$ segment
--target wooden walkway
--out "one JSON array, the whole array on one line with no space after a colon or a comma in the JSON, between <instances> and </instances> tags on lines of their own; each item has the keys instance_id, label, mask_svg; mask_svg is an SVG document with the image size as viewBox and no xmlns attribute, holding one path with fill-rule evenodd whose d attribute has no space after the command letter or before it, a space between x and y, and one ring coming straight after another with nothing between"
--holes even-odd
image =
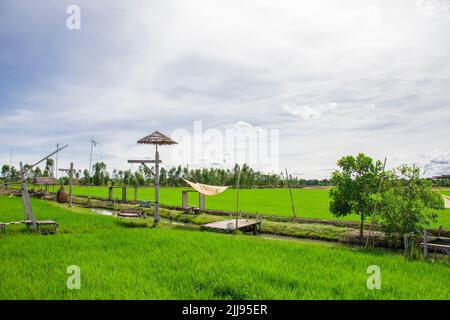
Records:
<instances>
[{"instance_id":1,"label":"wooden walkway","mask_svg":"<svg viewBox=\"0 0 450 320\"><path fill-rule=\"evenodd\" d=\"M261 221L240 219L238 221L236 227L236 219L232 219L228 220L220 221L202 225L202 228L207 229L223 231L232 232L236 230L251 231L256 234L261 232Z\"/></svg>"}]
</instances>

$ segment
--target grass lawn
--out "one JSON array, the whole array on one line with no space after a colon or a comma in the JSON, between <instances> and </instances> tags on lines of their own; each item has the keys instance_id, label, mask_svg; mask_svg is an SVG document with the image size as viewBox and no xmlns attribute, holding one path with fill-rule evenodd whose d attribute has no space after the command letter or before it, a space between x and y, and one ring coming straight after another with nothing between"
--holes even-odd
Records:
<instances>
[{"instance_id":1,"label":"grass lawn","mask_svg":"<svg viewBox=\"0 0 450 320\"><path fill-rule=\"evenodd\" d=\"M276 189L244 189L240 190L240 210L246 213L257 213L292 217L291 201L288 189L274 188ZM338 220L329 211L329 190L325 189L292 189L296 211L298 217L311 218L327 220ZM236 189L229 189L223 193L213 197L206 197L206 208L228 211L236 211ZM188 188L167 188L165 187L160 189L160 203L164 204L181 206L181 191ZM108 197L108 187L96 187L74 186L74 195L92 196L106 198ZM438 222L432 224L430 227L435 228L442 226L447 229L450 229L450 210L443 210L438 213ZM138 200L154 200L154 188L139 188L138 195ZM191 206L198 206L198 195L194 193L189 193L189 200ZM121 188L113 188L113 197L116 199L121 199ZM359 221L359 216L355 215L351 215L340 219L352 221ZM127 199L134 199L134 188L127 188ZM450 193L446 188L442 193Z\"/></svg>"},{"instance_id":2,"label":"grass lawn","mask_svg":"<svg viewBox=\"0 0 450 320\"><path fill-rule=\"evenodd\" d=\"M400 254L381 250L365 251L359 248L345 247L341 245L306 241L274 240L243 235L230 235L180 229L167 225L156 228L129 228L120 223L118 218L100 215L81 208L64 208L55 203L32 199L33 208L38 219L56 219L60 225L60 231L57 235L43 236L26 233L24 225L13 226L0 236L0 299L450 299L450 271L447 265L405 260ZM23 220L21 198L0 196L0 221ZM77 264L81 269L81 290L68 290L66 286L66 267ZM381 290L367 290L366 283L369 276L366 272L369 265L378 265L381 269Z\"/></svg>"}]
</instances>

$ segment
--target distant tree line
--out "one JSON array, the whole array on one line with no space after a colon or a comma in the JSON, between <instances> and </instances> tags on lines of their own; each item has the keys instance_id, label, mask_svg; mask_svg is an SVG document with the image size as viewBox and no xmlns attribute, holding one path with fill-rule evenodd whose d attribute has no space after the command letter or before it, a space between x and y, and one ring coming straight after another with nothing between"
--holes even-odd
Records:
<instances>
[{"instance_id":1,"label":"distant tree line","mask_svg":"<svg viewBox=\"0 0 450 320\"><path fill-rule=\"evenodd\" d=\"M74 174L75 184L84 185L104 186L108 185L117 186L123 185L136 186L150 186L154 184L154 177L152 171L141 165L135 170L119 170L115 169L111 172L107 171L107 165L103 162L98 162L93 165L91 173L88 169L81 170L81 169L76 170ZM181 187L187 186L181 178L206 184L215 185L224 185L235 186L237 183L237 174L238 164L232 169L212 168L192 169L180 166L160 169L160 186ZM254 169L245 164L240 167L240 187L245 188L264 188L285 187L290 186L295 188L307 186L331 186L333 183L332 179L303 179L293 176L287 178L285 173L265 173ZM37 177L55 177L54 159L47 159L44 168L36 167L32 170L27 170L27 174L26 178L30 181ZM5 164L1 167L0 176L0 181L18 181L20 178L19 170L13 166ZM431 180L432 186L445 187L450 187L450 180ZM60 173L58 183L68 184L69 179L66 174ZM25 164L24 169L30 168L30 164Z\"/></svg>"},{"instance_id":2,"label":"distant tree line","mask_svg":"<svg viewBox=\"0 0 450 320\"><path fill-rule=\"evenodd\" d=\"M103 162L96 162L92 168L92 175L88 169L74 171L75 184L101 186L111 185L150 186L154 184L154 177L152 171L142 165L133 171L131 169L123 170L119 170L115 169L111 172L107 171L107 165ZM160 185L171 187L183 187L187 185L181 178L206 184L215 185L226 185L235 186L237 183L237 178L238 164L232 169L212 168L192 169L180 166L160 169ZM326 179L303 179L293 176L286 177L285 173L265 173L254 169L245 164L240 167L240 187L245 188L264 188L285 187L290 186L295 188L307 186L326 186L330 185L330 181ZM38 167L28 171L27 175L27 179L31 181L35 178L43 176L48 177L54 176L54 164L53 159L48 159L43 170ZM20 178L18 169L5 164L2 166L0 178L4 181L9 180L16 181ZM66 174L61 174L58 183L68 184L68 178ZM25 165L24 168L29 168L29 165Z\"/></svg>"}]
</instances>

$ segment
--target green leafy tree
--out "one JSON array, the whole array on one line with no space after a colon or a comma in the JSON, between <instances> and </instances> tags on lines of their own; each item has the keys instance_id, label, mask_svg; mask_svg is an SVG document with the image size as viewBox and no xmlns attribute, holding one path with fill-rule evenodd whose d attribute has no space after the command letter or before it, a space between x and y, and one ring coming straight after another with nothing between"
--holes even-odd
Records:
<instances>
[{"instance_id":1,"label":"green leafy tree","mask_svg":"<svg viewBox=\"0 0 450 320\"><path fill-rule=\"evenodd\" d=\"M9 178L10 172L10 166L6 164L2 166L1 173L3 179Z\"/></svg>"},{"instance_id":2,"label":"green leafy tree","mask_svg":"<svg viewBox=\"0 0 450 320\"><path fill-rule=\"evenodd\" d=\"M380 213L382 225L386 232L391 233L396 233L402 236L422 233L424 227L428 226L432 222L437 221L437 209L444 209L444 202L442 197L439 193L432 190L432 181L422 178L420 172L419 168L404 165L390 172L386 181L388 188L383 192L380 204Z\"/></svg>"},{"instance_id":3,"label":"green leafy tree","mask_svg":"<svg viewBox=\"0 0 450 320\"><path fill-rule=\"evenodd\" d=\"M38 167L37 166L34 170L33 177L33 179L37 177L41 177L42 176L42 172L40 168Z\"/></svg>"},{"instance_id":4,"label":"green leafy tree","mask_svg":"<svg viewBox=\"0 0 450 320\"><path fill-rule=\"evenodd\" d=\"M360 237L362 238L364 234L364 221L372 214L382 170L382 162L376 161L362 153L355 156L343 156L338 162L339 170L334 171L332 175L331 180L333 187L329 190L330 200L330 210L335 217L342 217L352 214L360 215Z\"/></svg>"},{"instance_id":5,"label":"green leafy tree","mask_svg":"<svg viewBox=\"0 0 450 320\"><path fill-rule=\"evenodd\" d=\"M49 157L46 161L46 163L45 168L43 172L43 176L48 177L53 177L54 169L54 160L50 158Z\"/></svg>"},{"instance_id":6,"label":"green leafy tree","mask_svg":"<svg viewBox=\"0 0 450 320\"><path fill-rule=\"evenodd\" d=\"M84 169L83 173L83 177L81 183L84 185L90 185L90 174L88 170L86 169Z\"/></svg>"},{"instance_id":7,"label":"green leafy tree","mask_svg":"<svg viewBox=\"0 0 450 320\"><path fill-rule=\"evenodd\" d=\"M93 184L97 186L104 185L105 183L108 179L109 178L106 171L106 164L103 162L96 162L93 167L94 171L93 178Z\"/></svg>"}]
</instances>

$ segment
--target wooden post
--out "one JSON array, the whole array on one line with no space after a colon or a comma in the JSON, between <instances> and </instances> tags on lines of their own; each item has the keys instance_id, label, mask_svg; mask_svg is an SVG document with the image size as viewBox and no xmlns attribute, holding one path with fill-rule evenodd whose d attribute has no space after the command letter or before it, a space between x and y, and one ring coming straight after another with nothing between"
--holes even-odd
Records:
<instances>
[{"instance_id":1,"label":"wooden post","mask_svg":"<svg viewBox=\"0 0 450 320\"><path fill-rule=\"evenodd\" d=\"M294 203L291 187L290 182L290 177L289 177L287 169L285 168L287 183L288 181L288 186L290 194L291 203L293 216L293 221L295 221L297 220L295 208Z\"/></svg>"},{"instance_id":2,"label":"wooden post","mask_svg":"<svg viewBox=\"0 0 450 320\"><path fill-rule=\"evenodd\" d=\"M404 255L407 256L408 252L408 236L406 235L404 235Z\"/></svg>"},{"instance_id":3,"label":"wooden post","mask_svg":"<svg viewBox=\"0 0 450 320\"><path fill-rule=\"evenodd\" d=\"M199 208L200 210L204 210L205 208L205 198L203 194L199 193Z\"/></svg>"},{"instance_id":4,"label":"wooden post","mask_svg":"<svg viewBox=\"0 0 450 320\"><path fill-rule=\"evenodd\" d=\"M159 206L159 158L158 145L156 145L155 160L155 199L154 224L158 226L159 218L158 212Z\"/></svg>"},{"instance_id":5,"label":"wooden post","mask_svg":"<svg viewBox=\"0 0 450 320\"><path fill-rule=\"evenodd\" d=\"M113 187L110 186L109 189L109 194L108 198L110 202L111 201L113 200Z\"/></svg>"},{"instance_id":6,"label":"wooden post","mask_svg":"<svg viewBox=\"0 0 450 320\"><path fill-rule=\"evenodd\" d=\"M34 214L32 209L28 191L27 188L26 178L25 173L22 162L19 163L20 167L21 181L22 183L21 188L23 205L24 209L25 220L31 220L33 228L36 232L36 222Z\"/></svg>"},{"instance_id":7,"label":"wooden post","mask_svg":"<svg viewBox=\"0 0 450 320\"><path fill-rule=\"evenodd\" d=\"M187 208L188 206L188 191L182 191L182 208Z\"/></svg>"},{"instance_id":8,"label":"wooden post","mask_svg":"<svg viewBox=\"0 0 450 320\"><path fill-rule=\"evenodd\" d=\"M124 185L122 188L122 203L126 203L126 188Z\"/></svg>"},{"instance_id":9,"label":"wooden post","mask_svg":"<svg viewBox=\"0 0 450 320\"><path fill-rule=\"evenodd\" d=\"M136 185L134 189L134 201L137 201L138 197L138 186Z\"/></svg>"},{"instance_id":10,"label":"wooden post","mask_svg":"<svg viewBox=\"0 0 450 320\"><path fill-rule=\"evenodd\" d=\"M426 229L424 229L424 259L427 260L428 256L428 230Z\"/></svg>"},{"instance_id":11,"label":"wooden post","mask_svg":"<svg viewBox=\"0 0 450 320\"><path fill-rule=\"evenodd\" d=\"M72 207L73 195L73 175L74 171L73 166L73 162L70 163L69 176L69 207Z\"/></svg>"}]
</instances>

